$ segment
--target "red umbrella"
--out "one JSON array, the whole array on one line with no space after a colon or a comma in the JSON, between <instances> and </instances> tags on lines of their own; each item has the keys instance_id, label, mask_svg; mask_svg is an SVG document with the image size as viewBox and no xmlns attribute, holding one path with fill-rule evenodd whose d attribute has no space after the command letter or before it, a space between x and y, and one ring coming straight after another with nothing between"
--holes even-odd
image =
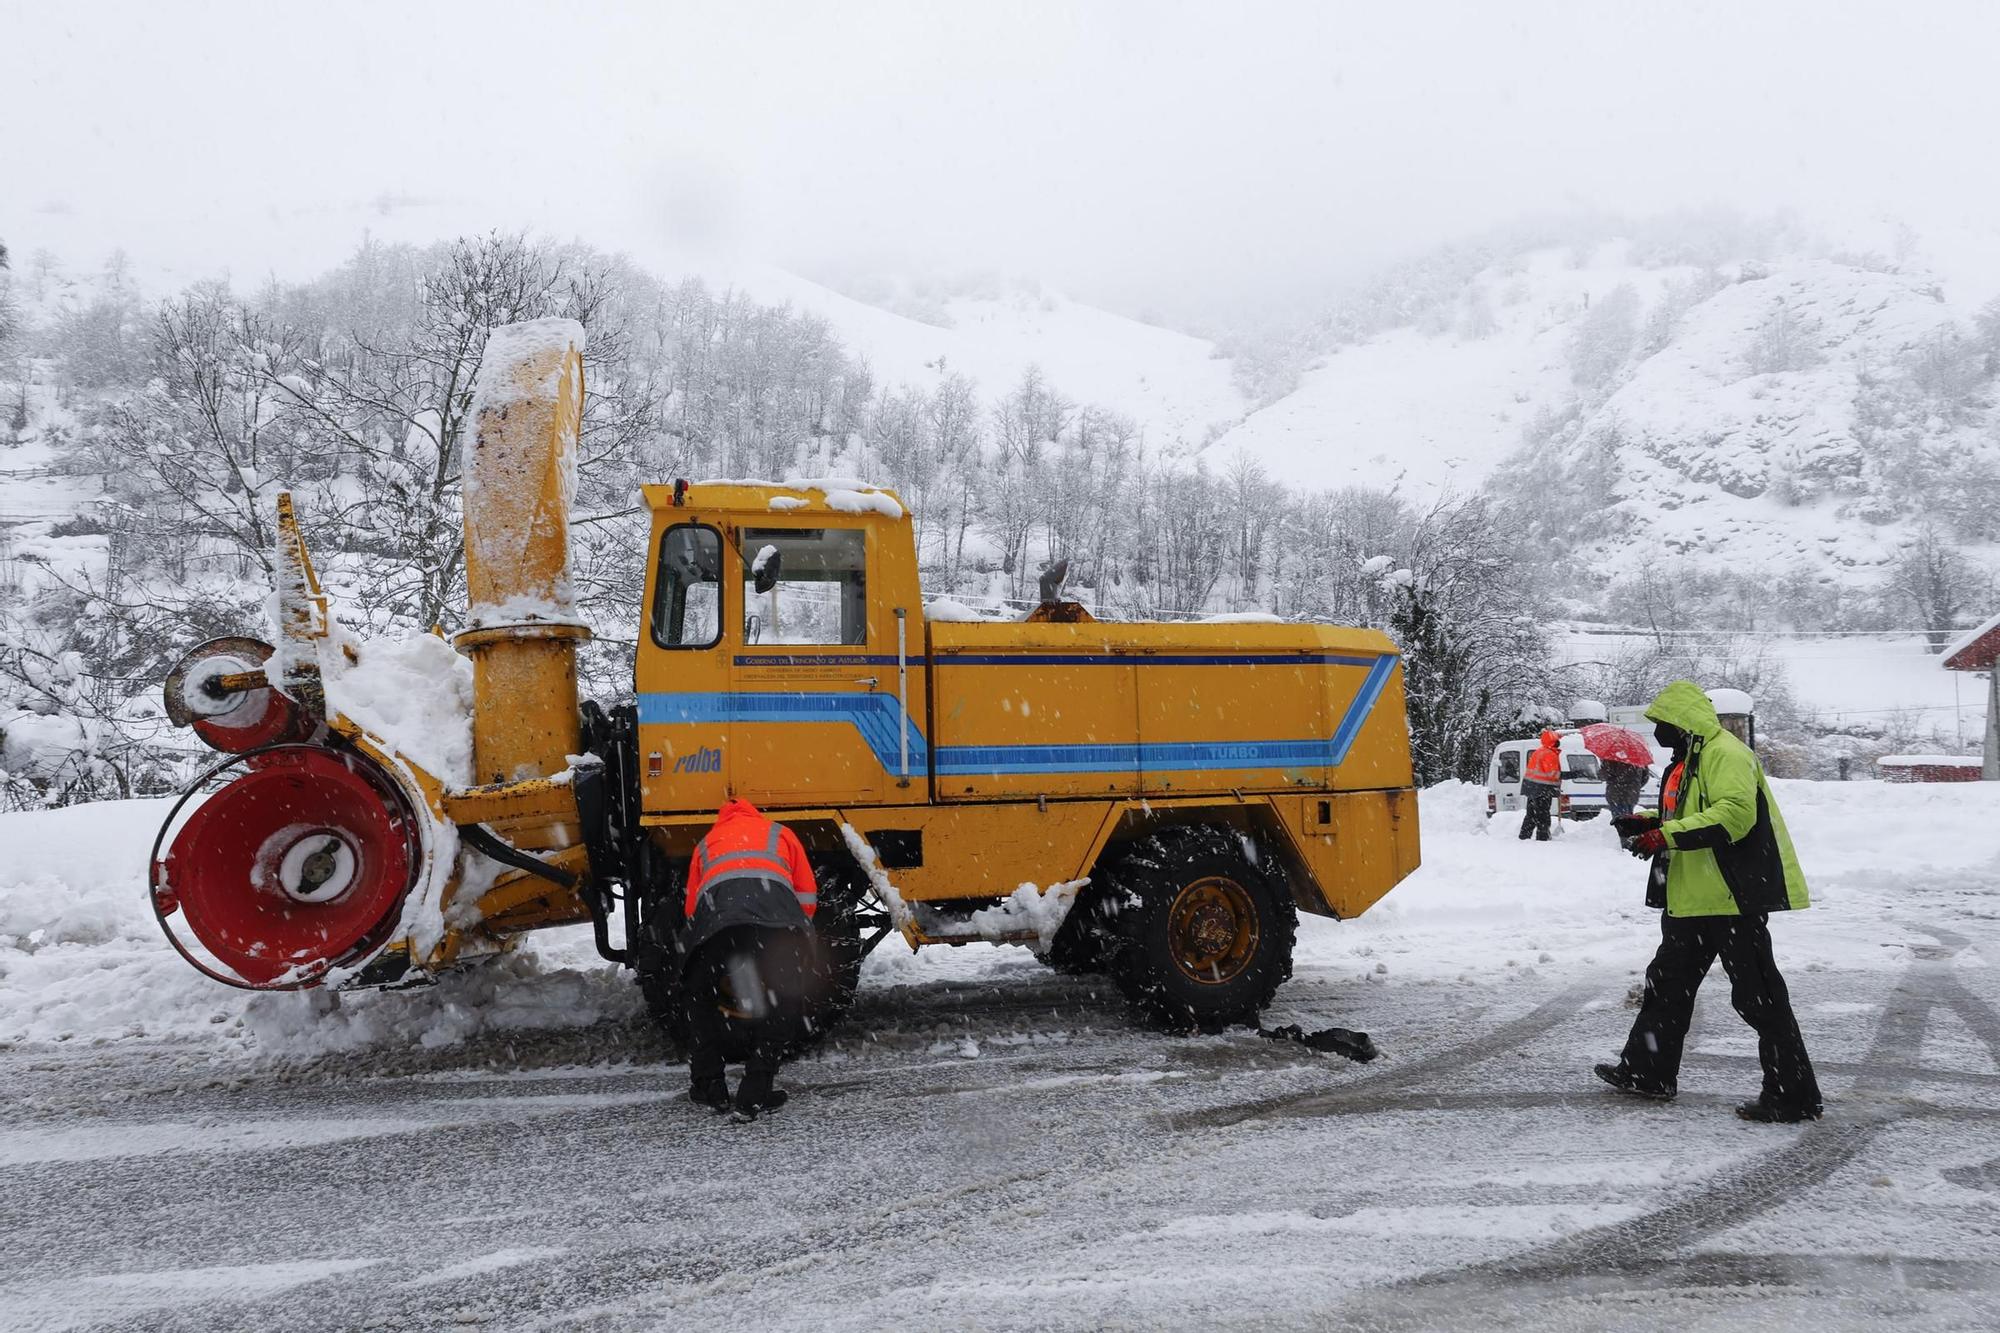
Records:
<instances>
[{"instance_id":1,"label":"red umbrella","mask_svg":"<svg viewBox=\"0 0 2000 1333\"><path fill-rule=\"evenodd\" d=\"M1608 762L1624 763L1640 767L1649 767L1654 761L1653 753L1644 738L1630 729L1606 723L1595 723L1581 728L1579 733L1587 750Z\"/></svg>"}]
</instances>

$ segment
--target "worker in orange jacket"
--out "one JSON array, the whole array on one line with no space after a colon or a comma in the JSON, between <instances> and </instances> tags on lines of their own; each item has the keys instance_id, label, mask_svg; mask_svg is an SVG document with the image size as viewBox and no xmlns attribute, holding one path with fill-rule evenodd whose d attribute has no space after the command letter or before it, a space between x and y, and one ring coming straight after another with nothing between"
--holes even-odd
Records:
<instances>
[{"instance_id":1,"label":"worker in orange jacket","mask_svg":"<svg viewBox=\"0 0 2000 1333\"><path fill-rule=\"evenodd\" d=\"M746 1122L785 1103L788 1094L772 1086L786 1047L798 1035L817 967L811 919L817 910L817 880L796 835L769 820L747 801L731 798L694 852L688 875L683 982L692 1100ZM732 1100L725 1079L725 1062L739 1054L747 1068Z\"/></svg>"},{"instance_id":2,"label":"worker in orange jacket","mask_svg":"<svg viewBox=\"0 0 2000 1333\"><path fill-rule=\"evenodd\" d=\"M1518 837L1524 841L1531 836L1543 841L1550 839L1551 809L1560 790L1562 767L1559 747L1560 737L1555 730L1545 730L1541 733L1538 747L1528 754L1523 773L1523 793L1527 807Z\"/></svg>"}]
</instances>

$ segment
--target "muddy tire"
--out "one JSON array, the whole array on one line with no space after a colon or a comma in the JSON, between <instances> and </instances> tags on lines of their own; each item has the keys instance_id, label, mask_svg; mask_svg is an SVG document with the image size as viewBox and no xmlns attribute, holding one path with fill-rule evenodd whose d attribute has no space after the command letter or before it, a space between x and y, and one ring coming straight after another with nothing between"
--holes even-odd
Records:
<instances>
[{"instance_id":1,"label":"muddy tire","mask_svg":"<svg viewBox=\"0 0 2000 1333\"><path fill-rule=\"evenodd\" d=\"M867 891L867 881L858 868L847 858L827 858L814 870L819 889L818 906L813 920L817 955L822 970L805 1017L805 1029L787 1050L792 1056L812 1049L845 1020L858 990L864 955L861 926L857 918Z\"/></svg>"},{"instance_id":2,"label":"muddy tire","mask_svg":"<svg viewBox=\"0 0 2000 1333\"><path fill-rule=\"evenodd\" d=\"M1106 909L1116 935L1107 968L1141 1018L1166 1030L1215 1032L1238 1023L1254 1023L1291 972L1297 909L1280 881L1253 864L1238 833L1218 826L1198 825L1164 828L1123 850L1104 875Z\"/></svg>"},{"instance_id":3,"label":"muddy tire","mask_svg":"<svg viewBox=\"0 0 2000 1333\"><path fill-rule=\"evenodd\" d=\"M630 891L639 895L638 933L632 944L632 962L649 1017L677 1047L685 1045L685 1011L681 983L683 961L678 942L684 920L685 874L649 840L641 844Z\"/></svg>"}]
</instances>

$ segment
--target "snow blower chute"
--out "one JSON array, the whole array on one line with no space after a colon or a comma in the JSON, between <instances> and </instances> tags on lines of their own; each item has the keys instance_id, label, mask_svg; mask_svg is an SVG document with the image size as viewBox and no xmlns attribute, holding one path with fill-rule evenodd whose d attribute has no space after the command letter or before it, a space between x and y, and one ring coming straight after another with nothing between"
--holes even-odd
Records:
<instances>
[{"instance_id":1,"label":"snow blower chute","mask_svg":"<svg viewBox=\"0 0 2000 1333\"><path fill-rule=\"evenodd\" d=\"M175 806L155 843L149 882L154 910L174 947L209 976L241 988L280 989L422 978L463 958L499 950L516 930L593 915L602 920L590 854L606 845L603 763L585 751L575 669L575 648L589 633L576 618L569 574L568 514L582 401L581 326L553 319L495 329L482 362L462 456L469 617L453 646L472 661L471 772L433 773L340 709L342 676L363 666L371 648L342 634L311 562L289 494L277 498L276 646L245 638L218 638L191 650L165 681L167 715L228 757L200 777Z\"/></svg>"}]
</instances>

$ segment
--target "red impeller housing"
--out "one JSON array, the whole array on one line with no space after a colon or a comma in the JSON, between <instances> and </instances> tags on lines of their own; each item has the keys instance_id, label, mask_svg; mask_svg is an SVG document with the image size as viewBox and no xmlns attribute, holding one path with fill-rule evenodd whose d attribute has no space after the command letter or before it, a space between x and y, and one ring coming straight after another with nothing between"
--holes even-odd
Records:
<instances>
[{"instance_id":1,"label":"red impeller housing","mask_svg":"<svg viewBox=\"0 0 2000 1333\"><path fill-rule=\"evenodd\" d=\"M176 950L217 981L249 989L297 989L317 984L332 968L359 964L390 939L422 863L422 830L391 776L359 753L320 745L283 743L238 755L211 770L176 806L156 841L149 879L153 909ZM234 768L241 771L217 789L212 784Z\"/></svg>"}]
</instances>

